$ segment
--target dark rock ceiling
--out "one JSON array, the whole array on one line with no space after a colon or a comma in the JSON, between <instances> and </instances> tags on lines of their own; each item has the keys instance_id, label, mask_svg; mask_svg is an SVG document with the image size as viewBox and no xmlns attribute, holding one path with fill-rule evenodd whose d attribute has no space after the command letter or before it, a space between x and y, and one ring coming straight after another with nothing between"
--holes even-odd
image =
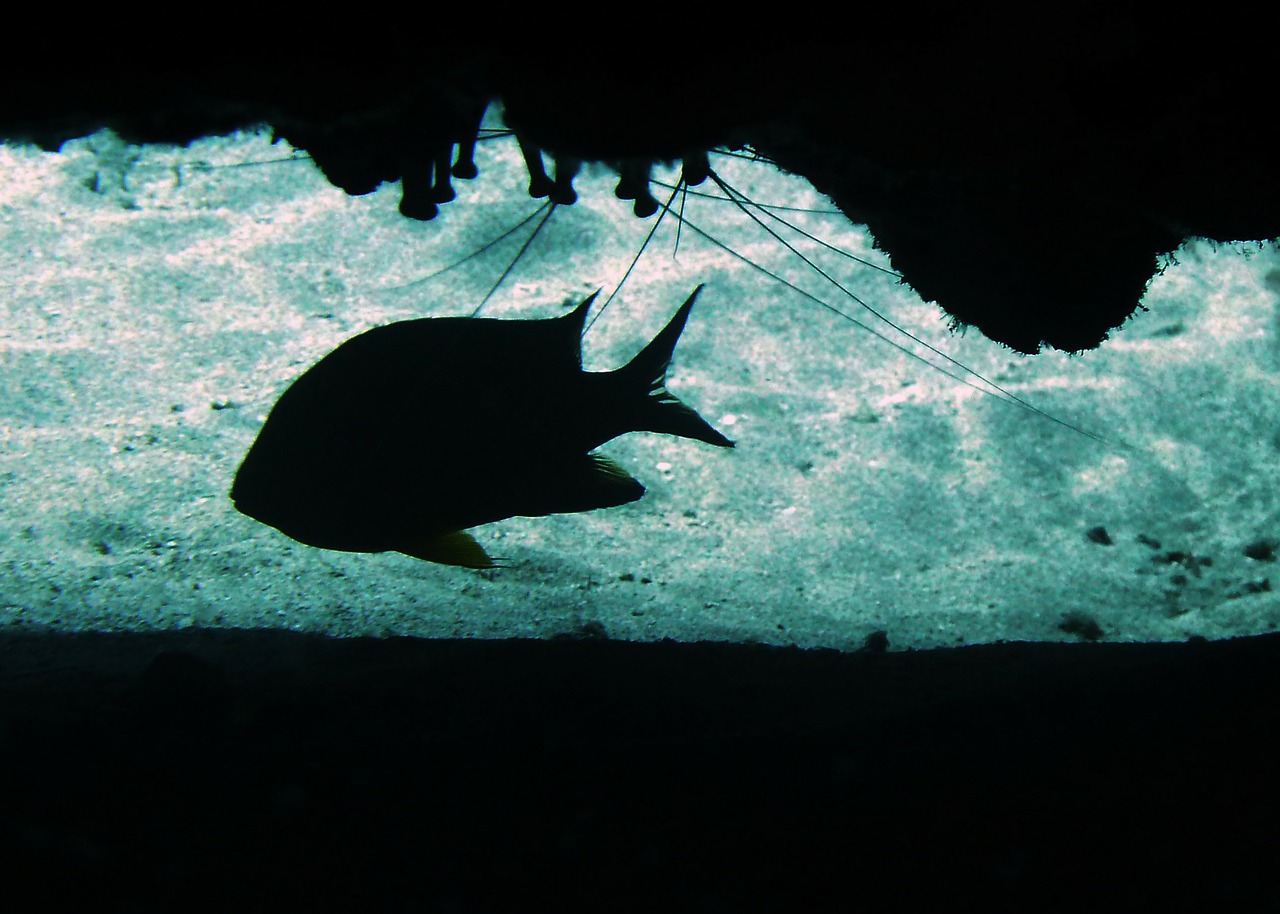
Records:
<instances>
[{"instance_id":1,"label":"dark rock ceiling","mask_svg":"<svg viewBox=\"0 0 1280 914\"><path fill-rule=\"evenodd\" d=\"M718 145L745 146L810 180L856 222L866 224L909 284L964 325L1026 353L1048 346L1073 351L1094 347L1133 313L1162 255L1194 235L1226 242L1280 237L1280 196L1268 127L1274 119L1270 70L1273 31L1260 19L1222 23L1072 7L1018 22L971 5L928 15L860 13L849 36L675 44L674 52L624 40L592 52L461 38L427 50L392 31L374 56L191 53L190 59L65 60L29 77L0 104L0 137L50 148L108 125L130 142L183 142L264 122L311 155L333 183L354 195L402 178L405 215L429 219L448 198L448 178L468 176L465 151L487 102L498 99L525 149L542 151L554 164L552 176L530 175L539 192L568 202L576 162L597 159L617 168L639 214L653 210L645 179L650 161L683 159L687 178L698 181L703 151Z\"/></svg>"}]
</instances>

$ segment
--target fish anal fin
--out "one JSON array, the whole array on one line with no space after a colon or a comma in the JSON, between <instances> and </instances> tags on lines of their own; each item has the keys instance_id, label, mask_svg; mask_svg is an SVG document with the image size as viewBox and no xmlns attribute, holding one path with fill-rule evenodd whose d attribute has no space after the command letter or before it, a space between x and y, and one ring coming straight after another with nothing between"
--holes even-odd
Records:
<instances>
[{"instance_id":1,"label":"fish anal fin","mask_svg":"<svg viewBox=\"0 0 1280 914\"><path fill-rule=\"evenodd\" d=\"M406 555L426 561L453 566L480 569L499 567L473 537L464 531L455 531L426 538L397 550Z\"/></svg>"}]
</instances>

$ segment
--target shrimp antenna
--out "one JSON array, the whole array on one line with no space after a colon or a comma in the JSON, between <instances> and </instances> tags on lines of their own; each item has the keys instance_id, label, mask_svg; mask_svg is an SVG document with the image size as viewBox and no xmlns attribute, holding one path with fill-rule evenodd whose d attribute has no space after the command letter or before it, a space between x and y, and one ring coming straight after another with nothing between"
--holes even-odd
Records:
<instances>
[{"instance_id":1,"label":"shrimp antenna","mask_svg":"<svg viewBox=\"0 0 1280 914\"><path fill-rule=\"evenodd\" d=\"M380 287L379 291L397 291L411 288L423 284L468 262L492 249L537 217L546 209L554 204L545 201L539 207L517 223L483 245L451 263L424 276L405 283Z\"/></svg>"},{"instance_id":2,"label":"shrimp antenna","mask_svg":"<svg viewBox=\"0 0 1280 914\"><path fill-rule=\"evenodd\" d=\"M937 364L824 300L804 290L742 255L685 219L685 224L699 235L778 282L790 288L841 318L868 332L907 355L952 379L1018 407L1100 443L1113 444L1108 439L1058 418L1010 392L931 344L919 339L868 304L806 256L753 213L743 201L747 198L729 185L712 169L708 174L730 201L754 222L808 266L882 323L955 366L963 375ZM969 378L988 386L983 388Z\"/></svg>"},{"instance_id":3,"label":"shrimp antenna","mask_svg":"<svg viewBox=\"0 0 1280 914\"><path fill-rule=\"evenodd\" d=\"M510 262L481 301L471 313L470 317L476 317L517 265L556 210L558 205L552 201L543 205L548 208L545 214Z\"/></svg>"},{"instance_id":4,"label":"shrimp antenna","mask_svg":"<svg viewBox=\"0 0 1280 914\"><path fill-rule=\"evenodd\" d=\"M661 207L658 217L621 279L605 302L596 312L584 330L584 334L588 332L604 311L620 292L623 286L633 271L655 235L664 217L670 210L671 205L680 189L680 185L676 185L668 199Z\"/></svg>"}]
</instances>

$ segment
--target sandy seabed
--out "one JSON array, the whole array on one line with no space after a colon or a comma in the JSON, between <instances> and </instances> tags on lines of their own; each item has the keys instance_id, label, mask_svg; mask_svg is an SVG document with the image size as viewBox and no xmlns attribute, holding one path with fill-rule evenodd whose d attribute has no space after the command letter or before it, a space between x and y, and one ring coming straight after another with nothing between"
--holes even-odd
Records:
<instances>
[{"instance_id":1,"label":"sandy seabed","mask_svg":"<svg viewBox=\"0 0 1280 914\"><path fill-rule=\"evenodd\" d=\"M1269 632L1280 618L1272 553L1280 538L1277 494L1280 254L1268 247L1187 244L1150 287L1141 312L1094 353L1021 358L973 333L951 335L941 312L885 273L887 258L804 182L757 163L719 157L713 164L752 200L797 208L775 212L872 266L846 259L770 222L861 299L921 339L1065 423L1102 435L1102 442L946 377L757 270L752 259L884 334L894 332L822 280L730 203L690 196L687 218L748 259L733 256L686 229L673 257L674 220L668 220L618 296L584 338L587 368L615 368L641 348L697 283L708 283L679 348L669 386L739 444L733 452L654 435L629 435L603 448L650 489L642 501L612 511L500 522L474 532L507 567L482 574L391 555L353 555L306 548L236 512L226 496L235 470L276 397L308 366L357 331L392 320L471 313L513 259L518 237L429 279L534 211L514 141L482 144L479 175L433 223L413 223L396 213L397 187L354 199L331 187L312 164L260 134L210 139L185 148L129 147L103 133L50 153L0 146L0 498L0 623L16 632L268 628L332 634L500 638L576 634L631 640L725 640L850 649L882 631L893 649L1010 640L1176 640ZM623 276L655 220L636 221L604 173L582 176L577 206L559 209L483 311L488 316L548 317Z\"/></svg>"}]
</instances>

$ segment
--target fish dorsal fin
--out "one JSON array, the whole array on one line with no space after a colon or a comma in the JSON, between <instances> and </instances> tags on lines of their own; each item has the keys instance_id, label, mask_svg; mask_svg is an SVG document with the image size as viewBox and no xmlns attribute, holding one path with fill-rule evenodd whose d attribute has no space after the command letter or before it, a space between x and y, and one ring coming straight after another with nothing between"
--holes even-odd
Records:
<instances>
[{"instance_id":1,"label":"fish dorsal fin","mask_svg":"<svg viewBox=\"0 0 1280 914\"><path fill-rule=\"evenodd\" d=\"M498 567L478 542L469 534L464 531L456 531L428 537L397 550L412 557L440 564L479 569Z\"/></svg>"},{"instance_id":2,"label":"fish dorsal fin","mask_svg":"<svg viewBox=\"0 0 1280 914\"><path fill-rule=\"evenodd\" d=\"M580 368L582 363L581 350L581 343L587 316L591 306L601 291L598 289L583 300L569 313L559 319L566 329L566 335L569 339L576 365Z\"/></svg>"}]
</instances>

